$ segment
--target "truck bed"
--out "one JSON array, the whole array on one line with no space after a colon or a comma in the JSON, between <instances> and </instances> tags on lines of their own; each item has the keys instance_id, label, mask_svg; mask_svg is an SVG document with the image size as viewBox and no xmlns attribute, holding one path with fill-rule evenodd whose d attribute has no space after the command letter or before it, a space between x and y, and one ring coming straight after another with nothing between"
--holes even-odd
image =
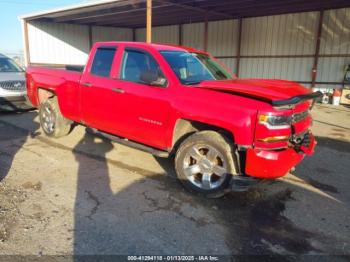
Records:
<instances>
[{"instance_id":1,"label":"truck bed","mask_svg":"<svg viewBox=\"0 0 350 262\"><path fill-rule=\"evenodd\" d=\"M83 73L75 71L62 69L57 69L42 67L28 67L26 71L27 91L28 98L33 106L39 108L40 104L40 99L49 95L47 92L56 93L61 112L65 117L74 121L80 121L80 108L79 104L80 86L80 80ZM45 92L41 94L40 89Z\"/></svg>"},{"instance_id":2,"label":"truck bed","mask_svg":"<svg viewBox=\"0 0 350 262\"><path fill-rule=\"evenodd\" d=\"M52 68L31 66L27 68L26 72L27 80L27 91L28 97L31 103L36 107L40 106L37 100L37 94L38 88L43 88L49 90L55 90L55 92L60 92L59 88L65 89L70 88L68 89L74 88L78 89L80 80L82 73L76 70L69 70L56 68Z\"/></svg>"}]
</instances>

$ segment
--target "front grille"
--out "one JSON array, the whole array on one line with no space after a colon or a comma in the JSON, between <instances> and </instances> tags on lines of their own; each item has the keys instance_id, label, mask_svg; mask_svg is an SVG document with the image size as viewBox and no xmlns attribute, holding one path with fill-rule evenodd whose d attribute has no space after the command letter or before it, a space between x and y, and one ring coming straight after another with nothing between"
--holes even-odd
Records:
<instances>
[{"instance_id":1,"label":"front grille","mask_svg":"<svg viewBox=\"0 0 350 262\"><path fill-rule=\"evenodd\" d=\"M310 131L305 131L305 132L298 134L294 134L292 137L291 141L295 144L301 144L306 136L308 136L308 132Z\"/></svg>"},{"instance_id":2,"label":"front grille","mask_svg":"<svg viewBox=\"0 0 350 262\"><path fill-rule=\"evenodd\" d=\"M26 90L25 81L17 80L19 81L4 81L0 82L0 88L1 88L7 91L24 91Z\"/></svg>"},{"instance_id":3,"label":"front grille","mask_svg":"<svg viewBox=\"0 0 350 262\"><path fill-rule=\"evenodd\" d=\"M295 147L296 148L300 148L302 146L309 147L310 143L310 132L308 131L306 131L297 135L293 135L290 141Z\"/></svg>"},{"instance_id":4,"label":"front grille","mask_svg":"<svg viewBox=\"0 0 350 262\"><path fill-rule=\"evenodd\" d=\"M308 116L309 112L309 110L307 110L299 113L295 113L293 116L293 122L298 122L304 119Z\"/></svg>"}]
</instances>

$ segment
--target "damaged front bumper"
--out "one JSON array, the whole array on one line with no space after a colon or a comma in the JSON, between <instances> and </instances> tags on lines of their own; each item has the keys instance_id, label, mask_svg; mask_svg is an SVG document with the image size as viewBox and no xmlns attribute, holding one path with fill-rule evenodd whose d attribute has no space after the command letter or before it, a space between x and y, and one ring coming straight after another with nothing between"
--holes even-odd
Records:
<instances>
[{"instance_id":1,"label":"damaged front bumper","mask_svg":"<svg viewBox=\"0 0 350 262\"><path fill-rule=\"evenodd\" d=\"M308 133L307 137L300 145L279 150L264 150L251 148L247 149L246 155L246 159L245 172L248 176L264 179L271 179L281 177L285 175L303 159L305 155L309 155L313 154L316 145L316 141L312 133Z\"/></svg>"}]
</instances>

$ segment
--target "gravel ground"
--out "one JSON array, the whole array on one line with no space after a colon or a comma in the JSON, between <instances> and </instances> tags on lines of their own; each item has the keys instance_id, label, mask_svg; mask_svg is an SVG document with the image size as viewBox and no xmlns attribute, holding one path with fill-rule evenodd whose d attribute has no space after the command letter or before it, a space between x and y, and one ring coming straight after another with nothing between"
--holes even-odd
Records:
<instances>
[{"instance_id":1,"label":"gravel ground","mask_svg":"<svg viewBox=\"0 0 350 262\"><path fill-rule=\"evenodd\" d=\"M221 199L209 200L187 193L175 179L171 160L159 159L145 153L88 135L83 127L76 127L69 136L58 139L46 138L40 129L36 112L0 114L0 255L55 255L148 254L152 255L197 254L227 255L238 254L350 254L350 178L350 108L317 105L313 112L314 118L313 130L319 142L315 155L304 160L294 173L276 181L267 181L243 193L232 193Z\"/></svg>"}]
</instances>

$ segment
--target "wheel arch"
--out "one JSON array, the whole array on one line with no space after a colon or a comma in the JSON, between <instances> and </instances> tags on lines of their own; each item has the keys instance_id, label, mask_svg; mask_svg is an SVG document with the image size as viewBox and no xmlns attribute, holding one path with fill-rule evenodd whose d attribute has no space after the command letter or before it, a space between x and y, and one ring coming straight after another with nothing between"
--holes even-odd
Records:
<instances>
[{"instance_id":1,"label":"wheel arch","mask_svg":"<svg viewBox=\"0 0 350 262\"><path fill-rule=\"evenodd\" d=\"M56 97L56 93L52 90L48 89L49 88L38 87L38 92L37 90L38 96L37 95L38 99L38 105L42 104L44 102L50 98L54 97L55 95Z\"/></svg>"},{"instance_id":2,"label":"wheel arch","mask_svg":"<svg viewBox=\"0 0 350 262\"><path fill-rule=\"evenodd\" d=\"M185 119L178 119L175 124L175 125L172 138L172 149L171 151L173 154L181 143L183 141L189 136L194 133L199 131L210 130L215 131L219 133L224 135L232 143L234 143L234 135L230 130L215 125L209 124L203 122Z\"/></svg>"}]
</instances>

